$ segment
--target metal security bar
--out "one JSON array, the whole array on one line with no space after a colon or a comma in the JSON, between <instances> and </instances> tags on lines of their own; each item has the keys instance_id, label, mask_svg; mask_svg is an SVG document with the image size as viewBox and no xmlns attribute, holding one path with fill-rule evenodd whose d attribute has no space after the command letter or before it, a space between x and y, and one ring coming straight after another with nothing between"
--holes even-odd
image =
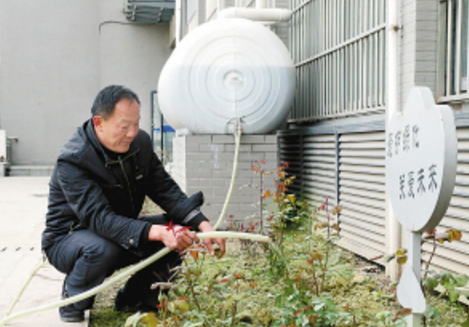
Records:
<instances>
[{"instance_id":1,"label":"metal security bar","mask_svg":"<svg viewBox=\"0 0 469 327\"><path fill-rule=\"evenodd\" d=\"M469 100L467 92L468 86L468 63L469 59L468 42L468 29L469 9L468 0L447 0L440 3L440 17L441 29L440 40L440 57L444 62L440 63L440 69L445 71L440 73L440 80L445 81L439 85L439 101L465 100Z\"/></svg>"},{"instance_id":2,"label":"metal security bar","mask_svg":"<svg viewBox=\"0 0 469 327\"><path fill-rule=\"evenodd\" d=\"M294 104L290 113L289 122L300 122L384 112L385 100L385 15L386 0L290 0L290 6L293 12L290 34L290 48L297 72L297 90Z\"/></svg>"}]
</instances>

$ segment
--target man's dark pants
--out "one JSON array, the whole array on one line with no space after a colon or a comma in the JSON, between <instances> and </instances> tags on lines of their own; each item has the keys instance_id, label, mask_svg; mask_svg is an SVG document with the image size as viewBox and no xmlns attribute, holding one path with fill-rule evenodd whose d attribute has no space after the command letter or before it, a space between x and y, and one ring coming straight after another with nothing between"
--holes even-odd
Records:
<instances>
[{"instance_id":1,"label":"man's dark pants","mask_svg":"<svg viewBox=\"0 0 469 327\"><path fill-rule=\"evenodd\" d=\"M148 242L143 251L143 256L136 255L113 242L103 238L88 230L82 229L67 235L61 240L45 251L49 261L55 268L66 274L65 286L69 297L85 292L102 283L104 279L119 269L138 262L162 249L164 245L160 242ZM158 290L152 291L149 286L156 282L167 282L171 274L168 270L181 264L181 255L175 252L170 253L133 275L127 282L124 288L123 293L131 306L139 302L154 309L158 304ZM91 309L94 301L93 297L74 303L75 308L79 310ZM161 216L161 222L164 222Z\"/></svg>"}]
</instances>

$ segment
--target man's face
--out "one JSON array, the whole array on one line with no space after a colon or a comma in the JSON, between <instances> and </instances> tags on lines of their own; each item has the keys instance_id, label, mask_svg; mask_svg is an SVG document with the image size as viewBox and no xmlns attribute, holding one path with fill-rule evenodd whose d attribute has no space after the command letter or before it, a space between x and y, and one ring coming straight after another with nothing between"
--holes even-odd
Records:
<instances>
[{"instance_id":1,"label":"man's face","mask_svg":"<svg viewBox=\"0 0 469 327\"><path fill-rule=\"evenodd\" d=\"M139 131L140 111L140 106L135 100L129 100L124 98L117 102L112 115L105 119L98 115L93 117L93 121L96 134L100 143L110 150L117 153L124 153L128 151L131 143L134 139Z\"/></svg>"}]
</instances>

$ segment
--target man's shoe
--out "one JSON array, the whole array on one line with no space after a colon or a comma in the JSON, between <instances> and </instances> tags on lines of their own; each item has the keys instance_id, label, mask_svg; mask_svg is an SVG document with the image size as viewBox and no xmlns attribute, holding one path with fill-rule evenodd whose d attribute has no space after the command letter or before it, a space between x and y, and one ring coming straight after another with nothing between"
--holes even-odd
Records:
<instances>
[{"instance_id":1,"label":"man's shoe","mask_svg":"<svg viewBox=\"0 0 469 327\"><path fill-rule=\"evenodd\" d=\"M140 312L148 312L152 311L156 312L157 308L156 307L152 307L134 299L134 300L128 298L123 291L124 290L119 290L117 293L114 304L114 310L120 312L127 312L131 313Z\"/></svg>"},{"instance_id":2,"label":"man's shoe","mask_svg":"<svg viewBox=\"0 0 469 327\"><path fill-rule=\"evenodd\" d=\"M59 312L61 321L66 322L80 322L84 321L84 311L76 309L73 303L59 308ZM66 299L69 297L66 288L66 279L65 279L63 284L62 291L62 299Z\"/></svg>"},{"instance_id":3,"label":"man's shoe","mask_svg":"<svg viewBox=\"0 0 469 327\"><path fill-rule=\"evenodd\" d=\"M80 322L84 321L84 312L79 310L75 308L73 304L69 304L69 305L62 307L59 308L60 317L61 321L66 322Z\"/></svg>"}]
</instances>

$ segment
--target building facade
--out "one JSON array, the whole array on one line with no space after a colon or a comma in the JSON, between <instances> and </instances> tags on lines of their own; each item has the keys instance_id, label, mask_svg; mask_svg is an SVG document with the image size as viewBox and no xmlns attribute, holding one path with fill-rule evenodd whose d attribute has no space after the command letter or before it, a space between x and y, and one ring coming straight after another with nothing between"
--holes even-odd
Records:
<instances>
[{"instance_id":1,"label":"building facade","mask_svg":"<svg viewBox=\"0 0 469 327\"><path fill-rule=\"evenodd\" d=\"M290 0L290 7L294 12L290 27L290 47L297 71L298 87L294 105L288 121L289 129L279 132L280 159L291 163L290 173L300 176L293 189L317 207L327 196L335 204L340 204L343 209L338 218L341 238L339 244L368 259L406 247L406 235L398 228L394 233L395 220L389 207L385 181L385 138L386 120L394 103L398 109L402 108L413 85L430 87L438 104L448 104L453 108L456 120L458 141L458 161L456 183L450 206L438 229L444 231L451 228L460 229L463 234L463 241L440 245L433 260L434 268L469 274L467 263L469 251L468 233L469 205L467 146L469 108L467 92L468 34L468 0L433 1L421 0L312 0L306 1ZM423 259L429 259L431 244L423 244ZM389 269L391 276L397 276L397 269ZM391 42L392 32L397 34L396 42Z\"/></svg>"},{"instance_id":2,"label":"building facade","mask_svg":"<svg viewBox=\"0 0 469 327\"><path fill-rule=\"evenodd\" d=\"M469 97L467 92L469 0L257 0L268 8L289 8L293 13L291 21L271 27L289 48L296 67L297 89L294 103L284 129L278 132L279 160L290 162L289 172L298 177L291 189L317 207L328 197L331 203L344 207L338 219L341 228L339 244L366 258L371 258L406 246L406 234L393 231L395 220L389 207L385 183L385 133L387 116L394 106L403 107L412 86L428 86L432 91L437 103L450 105L455 113L458 138L458 162L456 184L450 206L438 230L456 228L463 232L463 241L439 246L433 261L436 268L469 274L467 263L469 252ZM256 0L199 0L126 2L108 0L96 1L52 1L48 2L0 0L0 127L11 138L11 162L18 165L51 165L61 146L80 123L89 117L89 109L97 90L109 84L122 83L135 90L142 99L142 128L152 132L152 110L159 73L177 40L205 22L217 19L218 11L230 7L256 7ZM429 257L430 245L424 244L424 259Z\"/></svg>"}]
</instances>

